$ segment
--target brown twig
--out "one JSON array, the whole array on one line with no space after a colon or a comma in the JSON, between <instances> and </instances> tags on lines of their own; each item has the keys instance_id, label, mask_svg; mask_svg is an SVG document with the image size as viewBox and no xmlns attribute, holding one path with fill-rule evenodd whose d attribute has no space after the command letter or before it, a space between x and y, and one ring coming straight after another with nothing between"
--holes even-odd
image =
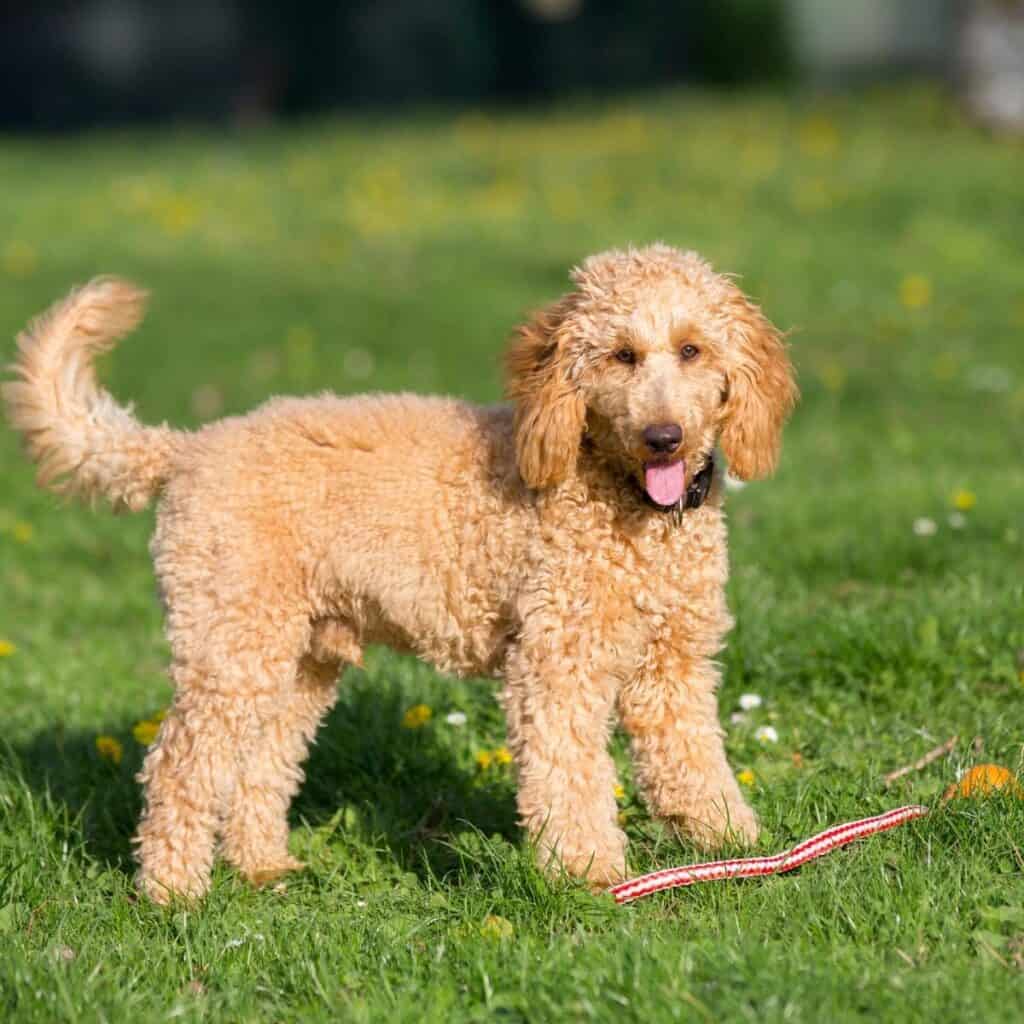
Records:
<instances>
[{"instance_id":1,"label":"brown twig","mask_svg":"<svg viewBox=\"0 0 1024 1024\"><path fill-rule=\"evenodd\" d=\"M959 739L958 735L954 735L944 743L929 751L913 763L906 765L887 774L882 778L886 787L890 786L896 780L906 775L924 768L936 760L952 751Z\"/></svg>"}]
</instances>

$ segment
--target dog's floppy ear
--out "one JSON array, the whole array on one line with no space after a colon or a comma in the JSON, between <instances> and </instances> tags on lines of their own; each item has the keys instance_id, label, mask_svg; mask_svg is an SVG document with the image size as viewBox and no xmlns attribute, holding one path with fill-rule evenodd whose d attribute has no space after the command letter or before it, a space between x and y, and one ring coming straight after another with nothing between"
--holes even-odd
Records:
<instances>
[{"instance_id":1,"label":"dog's floppy ear","mask_svg":"<svg viewBox=\"0 0 1024 1024\"><path fill-rule=\"evenodd\" d=\"M566 319L572 308L572 297L568 296L538 312L516 331L506 357L506 395L516 402L515 419L515 439L517 463L523 480L529 487L539 489L557 484L569 476L575 467L586 415L585 403L578 389L570 378L568 349L571 338Z\"/></svg>"},{"instance_id":2,"label":"dog's floppy ear","mask_svg":"<svg viewBox=\"0 0 1024 1024\"><path fill-rule=\"evenodd\" d=\"M767 319L758 307L741 295L729 307L729 329L733 360L727 372L727 388L723 411L723 426L720 441L733 475L744 480L767 476L774 471L780 454L782 428L798 398L794 374L782 335Z\"/></svg>"}]
</instances>

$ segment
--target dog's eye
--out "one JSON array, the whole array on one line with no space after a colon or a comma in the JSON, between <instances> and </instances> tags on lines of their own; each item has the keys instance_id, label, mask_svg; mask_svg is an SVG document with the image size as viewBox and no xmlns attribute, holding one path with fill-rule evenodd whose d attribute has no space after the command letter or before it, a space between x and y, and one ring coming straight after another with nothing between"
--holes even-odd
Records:
<instances>
[{"instance_id":1,"label":"dog's eye","mask_svg":"<svg viewBox=\"0 0 1024 1024\"><path fill-rule=\"evenodd\" d=\"M681 350L681 355L684 360L689 361L695 359L700 353L700 349L696 346L692 344L685 344Z\"/></svg>"},{"instance_id":2,"label":"dog's eye","mask_svg":"<svg viewBox=\"0 0 1024 1024\"><path fill-rule=\"evenodd\" d=\"M625 347L615 352L615 359L621 363L628 365L634 365L636 361L636 356L634 351L631 348Z\"/></svg>"}]
</instances>

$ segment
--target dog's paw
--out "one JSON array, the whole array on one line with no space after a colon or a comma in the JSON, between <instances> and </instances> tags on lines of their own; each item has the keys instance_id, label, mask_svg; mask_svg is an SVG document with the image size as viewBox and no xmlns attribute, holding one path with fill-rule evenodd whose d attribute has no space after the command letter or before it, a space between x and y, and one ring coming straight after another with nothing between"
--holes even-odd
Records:
<instances>
[{"instance_id":1,"label":"dog's paw","mask_svg":"<svg viewBox=\"0 0 1024 1024\"><path fill-rule=\"evenodd\" d=\"M602 891L626 878L626 863L625 852L627 841L624 833L617 831L614 835L604 840L588 842L576 836L571 843L564 840L552 848L546 848L540 852L546 872L552 877L558 877L564 872L584 882L593 892Z\"/></svg>"},{"instance_id":2,"label":"dog's paw","mask_svg":"<svg viewBox=\"0 0 1024 1024\"><path fill-rule=\"evenodd\" d=\"M285 874L305 868L305 863L289 855L280 861L246 869L243 873L246 879L253 885L259 888L265 887L280 880Z\"/></svg>"},{"instance_id":3,"label":"dog's paw","mask_svg":"<svg viewBox=\"0 0 1024 1024\"><path fill-rule=\"evenodd\" d=\"M672 826L704 850L713 851L730 844L752 846L756 843L759 833L759 826L755 812L740 798L727 802L723 800L714 801L702 810L699 815L675 816L668 819Z\"/></svg>"},{"instance_id":4,"label":"dog's paw","mask_svg":"<svg viewBox=\"0 0 1024 1024\"><path fill-rule=\"evenodd\" d=\"M208 889L208 883L205 883L193 876L184 876L173 881L168 878L159 878L150 874L141 872L134 878L137 890L155 904L162 906L173 904L195 905L204 897Z\"/></svg>"}]
</instances>

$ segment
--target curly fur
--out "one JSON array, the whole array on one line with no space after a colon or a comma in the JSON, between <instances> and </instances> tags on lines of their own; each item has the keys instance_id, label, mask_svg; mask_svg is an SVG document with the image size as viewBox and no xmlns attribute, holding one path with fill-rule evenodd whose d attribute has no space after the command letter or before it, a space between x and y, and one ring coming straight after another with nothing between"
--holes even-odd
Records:
<instances>
[{"instance_id":1,"label":"curly fur","mask_svg":"<svg viewBox=\"0 0 1024 1024\"><path fill-rule=\"evenodd\" d=\"M669 422L680 425L687 481L719 441L737 476L763 476L777 463L782 425L797 396L784 344L758 308L696 255L660 245L595 255L573 273L574 290L519 329L507 358L510 405L484 406L405 394L273 400L245 417L217 421L193 433L143 426L96 386L89 360L139 321L143 294L125 282L101 279L75 292L21 335L15 380L3 387L9 416L40 466L42 482L135 509L160 495L152 553L166 610L176 697L140 772L147 804L137 837L140 887L157 901L204 894L216 848L255 883L299 865L288 852L288 808L318 724L335 699L338 672L372 642L415 653L448 673L503 676L509 738L517 768L519 813L544 862L606 885L625 871L625 837L618 827L608 735L616 712L630 735L639 781L653 811L711 846L730 833L752 841L757 826L725 759L715 695L719 672L713 660L728 629L726 533L717 485L706 504L677 519L643 501L645 426ZM698 357L680 358L685 342L699 347ZM616 355L625 345L636 358L629 366Z\"/></svg>"}]
</instances>

